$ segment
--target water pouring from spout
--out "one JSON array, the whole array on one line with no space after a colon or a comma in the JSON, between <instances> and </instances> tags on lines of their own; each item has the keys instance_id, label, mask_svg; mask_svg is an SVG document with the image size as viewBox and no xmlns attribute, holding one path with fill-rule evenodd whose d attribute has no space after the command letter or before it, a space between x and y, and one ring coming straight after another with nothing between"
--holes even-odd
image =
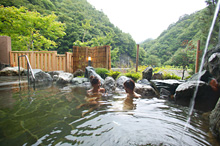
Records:
<instances>
[{"instance_id":1,"label":"water pouring from spout","mask_svg":"<svg viewBox=\"0 0 220 146\"><path fill-rule=\"evenodd\" d=\"M206 42L205 48L204 51L201 62L200 68L198 74L197 85L194 92L193 97L191 100L189 108L189 112L186 124L184 128L184 130L186 130L189 124L191 117L194 107L195 103L195 99L198 91L199 83L199 82L201 78L201 74L205 59L205 55L206 55L208 49L209 43L211 36L215 23L215 22L217 18L218 13L220 5L220 0L219 0L216 6L215 12L213 18L213 19L209 32Z\"/></svg>"}]
</instances>

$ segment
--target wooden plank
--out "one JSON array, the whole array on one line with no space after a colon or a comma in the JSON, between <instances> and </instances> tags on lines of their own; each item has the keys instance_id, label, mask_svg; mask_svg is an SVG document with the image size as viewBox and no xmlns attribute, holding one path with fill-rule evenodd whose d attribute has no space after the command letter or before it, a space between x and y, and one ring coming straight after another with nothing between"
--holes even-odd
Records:
<instances>
[{"instance_id":1,"label":"wooden plank","mask_svg":"<svg viewBox=\"0 0 220 146\"><path fill-rule=\"evenodd\" d=\"M56 53L54 51L52 54L52 69L53 71L57 70L57 68L56 63L57 65L56 58Z\"/></svg>"},{"instance_id":2,"label":"wooden plank","mask_svg":"<svg viewBox=\"0 0 220 146\"><path fill-rule=\"evenodd\" d=\"M50 54L48 53L46 53L47 59L47 71L50 71L50 59L49 61L50 57Z\"/></svg>"},{"instance_id":3,"label":"wooden plank","mask_svg":"<svg viewBox=\"0 0 220 146\"><path fill-rule=\"evenodd\" d=\"M108 51L108 47L105 47L106 55L106 67L104 67L108 69L108 61L109 63L108 56L109 58Z\"/></svg>"},{"instance_id":4,"label":"wooden plank","mask_svg":"<svg viewBox=\"0 0 220 146\"><path fill-rule=\"evenodd\" d=\"M40 60L41 64L40 62L42 72L44 70L43 61L43 54L41 52L40 56L41 62Z\"/></svg>"},{"instance_id":5,"label":"wooden plank","mask_svg":"<svg viewBox=\"0 0 220 146\"><path fill-rule=\"evenodd\" d=\"M36 68L40 69L40 60L39 53L36 53Z\"/></svg>"},{"instance_id":6,"label":"wooden plank","mask_svg":"<svg viewBox=\"0 0 220 146\"><path fill-rule=\"evenodd\" d=\"M65 68L65 72L69 72L69 60L68 56L69 58L68 53L67 51L65 54L65 65L66 63Z\"/></svg>"},{"instance_id":7,"label":"wooden plank","mask_svg":"<svg viewBox=\"0 0 220 146\"><path fill-rule=\"evenodd\" d=\"M44 71L47 71L47 56L44 52Z\"/></svg>"},{"instance_id":8,"label":"wooden plank","mask_svg":"<svg viewBox=\"0 0 220 146\"><path fill-rule=\"evenodd\" d=\"M25 58L24 57L20 57L22 58L22 67L27 69L26 65L25 64ZM26 55L23 53L21 53L21 55Z\"/></svg>"},{"instance_id":9,"label":"wooden plank","mask_svg":"<svg viewBox=\"0 0 220 146\"><path fill-rule=\"evenodd\" d=\"M63 56L62 58L62 62L63 66L62 64L62 70L65 71L66 69L65 56Z\"/></svg>"}]
</instances>

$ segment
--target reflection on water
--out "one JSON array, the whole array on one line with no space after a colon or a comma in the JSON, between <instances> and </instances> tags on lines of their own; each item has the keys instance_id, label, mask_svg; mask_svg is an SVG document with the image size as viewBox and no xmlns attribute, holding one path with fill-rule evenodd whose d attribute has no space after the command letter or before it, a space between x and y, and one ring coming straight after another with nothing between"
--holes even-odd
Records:
<instances>
[{"instance_id":1,"label":"reflection on water","mask_svg":"<svg viewBox=\"0 0 220 146\"><path fill-rule=\"evenodd\" d=\"M184 135L181 140L181 136L184 131L184 127L188 112L188 108L173 104L167 101L155 98L151 99L142 99L134 100L133 104L136 108L123 110L125 94L118 95L103 98L102 105L93 111L82 117L82 113L87 111L89 107L75 108L79 105L85 103L84 98L86 94L86 89L84 88L70 86L61 86L49 85L47 86L37 85L35 90L24 85L23 89L13 90L17 87L0 90L0 145L75 145L121 145L180 145L181 142L184 145L220 145L212 136L209 131L209 125L207 120L203 119L201 112L195 111L192 115L188 131L185 131Z\"/></svg>"}]
</instances>

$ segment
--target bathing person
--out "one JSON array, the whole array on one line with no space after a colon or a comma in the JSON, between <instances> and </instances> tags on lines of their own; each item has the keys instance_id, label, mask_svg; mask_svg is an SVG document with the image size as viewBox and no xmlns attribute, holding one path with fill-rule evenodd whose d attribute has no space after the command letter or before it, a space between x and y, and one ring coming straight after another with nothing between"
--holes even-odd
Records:
<instances>
[{"instance_id":1,"label":"bathing person","mask_svg":"<svg viewBox=\"0 0 220 146\"><path fill-rule=\"evenodd\" d=\"M135 82L131 79L130 79L124 82L124 88L127 94L127 96L124 101L123 111L124 110L130 110L134 109L133 99L135 98L139 98L142 96L134 92L135 84Z\"/></svg>"},{"instance_id":2,"label":"bathing person","mask_svg":"<svg viewBox=\"0 0 220 146\"><path fill-rule=\"evenodd\" d=\"M90 82L93 88L87 91L87 93L100 93L98 92L102 93L105 93L105 89L104 88L100 88L101 84L100 80L95 76L90 76Z\"/></svg>"},{"instance_id":3,"label":"bathing person","mask_svg":"<svg viewBox=\"0 0 220 146\"><path fill-rule=\"evenodd\" d=\"M128 80L124 82L124 86L125 90L128 95L127 97L132 98L138 98L142 95L140 95L134 92L135 84L135 82L131 79Z\"/></svg>"},{"instance_id":4,"label":"bathing person","mask_svg":"<svg viewBox=\"0 0 220 146\"><path fill-rule=\"evenodd\" d=\"M81 115L84 117L84 115L90 112L91 112L100 106L100 101L103 93L105 93L105 89L104 88L100 88L101 84L100 80L96 77L94 76L90 76L90 82L92 86L92 89L88 90L85 99L87 103L79 105L77 108L78 109L82 107L83 106L88 106L91 108L86 112Z\"/></svg>"}]
</instances>

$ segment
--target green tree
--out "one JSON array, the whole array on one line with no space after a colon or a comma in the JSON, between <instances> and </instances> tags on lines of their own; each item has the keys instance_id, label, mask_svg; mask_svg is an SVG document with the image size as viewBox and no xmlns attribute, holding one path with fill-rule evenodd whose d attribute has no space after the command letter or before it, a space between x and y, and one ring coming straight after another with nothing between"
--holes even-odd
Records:
<instances>
[{"instance_id":1,"label":"green tree","mask_svg":"<svg viewBox=\"0 0 220 146\"><path fill-rule=\"evenodd\" d=\"M146 57L143 62L145 62L143 63L151 66L160 66L161 64L161 60L157 57L159 56L153 55L149 55L151 56Z\"/></svg>"},{"instance_id":2,"label":"green tree","mask_svg":"<svg viewBox=\"0 0 220 146\"><path fill-rule=\"evenodd\" d=\"M12 43L12 49L15 50L28 50L32 49L37 50L46 50L51 48L56 47L57 44L56 44L55 40L65 35L64 28L65 30L65 25L61 23L56 21L56 15L54 14L49 15L45 16L41 16L38 12L33 12L29 11L24 7L20 7L19 9L14 7L5 7L1 6L0 9L0 35L6 35L11 37Z\"/></svg>"},{"instance_id":3,"label":"green tree","mask_svg":"<svg viewBox=\"0 0 220 146\"><path fill-rule=\"evenodd\" d=\"M84 30L83 39L82 37L82 42L84 42L85 37L89 30L90 30L94 27L90 25L90 21L92 20L87 20L86 18L85 23L82 23L82 27Z\"/></svg>"},{"instance_id":4,"label":"green tree","mask_svg":"<svg viewBox=\"0 0 220 146\"><path fill-rule=\"evenodd\" d=\"M178 66L182 66L183 71L182 72L182 79L184 78L184 74L186 69L187 69L187 65L188 66L192 63L194 63L194 55L191 54L194 54L193 51L191 51L187 49L181 50L183 49L180 49L172 56L170 65Z\"/></svg>"}]
</instances>

